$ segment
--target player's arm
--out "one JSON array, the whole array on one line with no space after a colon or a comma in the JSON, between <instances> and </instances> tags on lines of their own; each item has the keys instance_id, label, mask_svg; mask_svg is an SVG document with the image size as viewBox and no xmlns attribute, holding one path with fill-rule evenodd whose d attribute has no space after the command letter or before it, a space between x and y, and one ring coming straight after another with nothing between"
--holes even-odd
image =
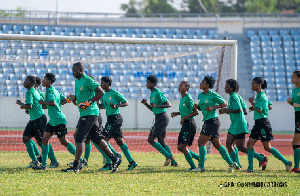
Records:
<instances>
[{"instance_id":1,"label":"player's arm","mask_svg":"<svg viewBox=\"0 0 300 196\"><path fill-rule=\"evenodd\" d=\"M115 109L116 108L121 107L125 107L129 105L127 101L123 103L121 103L116 105L112 103L110 103L110 106Z\"/></svg>"},{"instance_id":2,"label":"player's arm","mask_svg":"<svg viewBox=\"0 0 300 196\"><path fill-rule=\"evenodd\" d=\"M95 95L94 97L89 100L87 100L83 103L78 104L78 105L81 109L85 110L93 103L100 99L104 94L104 92L100 86L97 86L95 89L96 94Z\"/></svg>"},{"instance_id":3,"label":"player's arm","mask_svg":"<svg viewBox=\"0 0 300 196\"><path fill-rule=\"evenodd\" d=\"M56 106L56 102L54 101L44 102L46 101L40 100L39 99L39 103L43 105L54 106Z\"/></svg>"},{"instance_id":4,"label":"player's arm","mask_svg":"<svg viewBox=\"0 0 300 196\"><path fill-rule=\"evenodd\" d=\"M18 101L17 99L16 104L21 106L19 107L22 109L29 110L27 109L32 109L32 104L28 104L22 103L19 99Z\"/></svg>"},{"instance_id":5,"label":"player's arm","mask_svg":"<svg viewBox=\"0 0 300 196\"><path fill-rule=\"evenodd\" d=\"M223 108L219 110L219 113L222 114L237 113L243 112L242 111L241 107L240 109L238 109L234 110L234 109Z\"/></svg>"},{"instance_id":6,"label":"player's arm","mask_svg":"<svg viewBox=\"0 0 300 196\"><path fill-rule=\"evenodd\" d=\"M298 108L300 108L300 104L296 103L293 103L293 107Z\"/></svg>"},{"instance_id":7,"label":"player's arm","mask_svg":"<svg viewBox=\"0 0 300 196\"><path fill-rule=\"evenodd\" d=\"M66 98L65 98L59 102L61 103L59 104L63 105L67 103L68 103Z\"/></svg>"},{"instance_id":8,"label":"player's arm","mask_svg":"<svg viewBox=\"0 0 300 196\"><path fill-rule=\"evenodd\" d=\"M196 116L200 113L199 112L197 109L193 109L193 112L192 113L188 115L183 117L182 120L184 120L192 118L195 116Z\"/></svg>"},{"instance_id":9,"label":"player's arm","mask_svg":"<svg viewBox=\"0 0 300 196\"><path fill-rule=\"evenodd\" d=\"M172 118L177 117L175 116L180 115L180 112L172 112L171 115Z\"/></svg>"},{"instance_id":10,"label":"player's arm","mask_svg":"<svg viewBox=\"0 0 300 196\"><path fill-rule=\"evenodd\" d=\"M292 98L288 98L287 103L291 105L292 107L293 105Z\"/></svg>"},{"instance_id":11,"label":"player's arm","mask_svg":"<svg viewBox=\"0 0 300 196\"><path fill-rule=\"evenodd\" d=\"M142 99L141 103L145 105L149 110L153 111L151 106L147 103L147 99Z\"/></svg>"},{"instance_id":12,"label":"player's arm","mask_svg":"<svg viewBox=\"0 0 300 196\"><path fill-rule=\"evenodd\" d=\"M149 104L153 107L164 108L170 108L171 106L170 102L168 101L167 101L161 105L156 105L153 103Z\"/></svg>"},{"instance_id":13,"label":"player's arm","mask_svg":"<svg viewBox=\"0 0 300 196\"><path fill-rule=\"evenodd\" d=\"M198 104L194 104L193 107L193 108L198 110L201 111L200 106Z\"/></svg>"},{"instance_id":14,"label":"player's arm","mask_svg":"<svg viewBox=\"0 0 300 196\"><path fill-rule=\"evenodd\" d=\"M222 108L227 107L227 103L223 103L218 105L207 107L206 109L207 111L211 111L215 109L219 109Z\"/></svg>"}]
</instances>

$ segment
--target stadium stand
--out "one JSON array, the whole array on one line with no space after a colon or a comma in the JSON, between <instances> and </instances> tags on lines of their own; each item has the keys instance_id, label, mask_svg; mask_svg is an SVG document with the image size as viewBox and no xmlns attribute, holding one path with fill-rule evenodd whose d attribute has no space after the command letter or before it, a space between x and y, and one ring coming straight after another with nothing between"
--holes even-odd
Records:
<instances>
[{"instance_id":1,"label":"stadium stand","mask_svg":"<svg viewBox=\"0 0 300 196\"><path fill-rule=\"evenodd\" d=\"M248 37L250 41L251 55L251 59L253 64L252 76L264 76L268 83L268 87L266 91L267 97L272 101L286 101L289 96L293 86L290 81L291 75L293 71L300 68L300 29L266 29L262 30L256 29L247 29L246 32Z\"/></svg>"},{"instance_id":2,"label":"stadium stand","mask_svg":"<svg viewBox=\"0 0 300 196\"><path fill-rule=\"evenodd\" d=\"M100 81L101 76L112 76L114 81L116 89L121 91L127 98L139 99L149 95L150 91L144 88L147 76L154 74L163 81L171 81L169 89L163 89L169 99L179 98L178 92L170 89L172 87L177 86L178 80L187 79L191 82L195 82L199 83L199 77L203 77L200 67L203 55L199 55L191 60L190 56L178 58L174 60L155 60L155 64L149 64L145 60L134 64L130 62L96 63L86 65L86 74L94 76L96 80ZM38 25L34 26L22 25L10 25L4 24L0 26L0 33L5 34L53 35L78 36L107 37L125 37L148 38L193 39L215 39L219 33L216 28L199 29L191 28L187 29L177 28L125 28L117 27L113 28L66 26L56 26ZM160 51L152 51L152 49L144 45L135 47L124 48L117 44L113 45L87 43L83 44L64 43L63 47L56 43L37 43L28 45L24 42L20 41L0 41L0 52L4 54L7 58L18 56L38 57L39 59L68 60L78 56L88 59L92 59L96 56L101 55L101 50L110 51L111 58L128 57L136 57L144 53L152 53L155 55L161 52L165 52L173 49L168 47L160 48ZM54 86L65 94L69 94L74 88L74 81L71 68L73 64L29 63L0 62L0 85L2 96L14 97L17 96L23 96L25 92L21 86L27 74L42 77L47 71L56 74L57 80ZM195 90L191 93L194 98L198 97L199 92ZM163 69L158 71L155 65L157 63L161 64ZM178 47L178 51L185 52L183 48ZM207 60L214 61L210 56ZM18 82L18 88L15 87ZM132 87L128 89L124 87Z\"/></svg>"}]
</instances>

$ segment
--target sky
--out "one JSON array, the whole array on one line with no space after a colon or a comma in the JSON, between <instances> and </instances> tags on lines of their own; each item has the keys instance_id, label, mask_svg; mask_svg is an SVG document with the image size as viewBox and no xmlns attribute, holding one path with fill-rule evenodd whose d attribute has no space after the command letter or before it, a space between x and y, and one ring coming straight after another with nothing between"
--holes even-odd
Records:
<instances>
[{"instance_id":1,"label":"sky","mask_svg":"<svg viewBox=\"0 0 300 196\"><path fill-rule=\"evenodd\" d=\"M44 11L56 11L56 2L58 1L58 11L79 12L87 12L108 13L124 13L120 8L122 3L128 4L129 0L46 0L48 1L42 0L0 0L0 10L15 10L19 6L25 10Z\"/></svg>"}]
</instances>

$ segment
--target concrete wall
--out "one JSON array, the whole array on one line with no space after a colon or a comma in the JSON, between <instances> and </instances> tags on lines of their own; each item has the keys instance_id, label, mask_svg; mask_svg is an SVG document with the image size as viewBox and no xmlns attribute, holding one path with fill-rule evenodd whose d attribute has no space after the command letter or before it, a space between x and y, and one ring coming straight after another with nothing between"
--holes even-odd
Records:
<instances>
[{"instance_id":1,"label":"concrete wall","mask_svg":"<svg viewBox=\"0 0 300 196\"><path fill-rule=\"evenodd\" d=\"M125 129L150 129L154 119L154 116L150 110L140 103L140 100L129 100L129 106L125 108L121 108L120 110L124 120L123 127ZM0 128L24 128L29 120L29 116L15 104L16 100L15 98L0 97ZM291 106L284 102L273 102L273 109L269 113L269 117L274 131L285 131L294 132L294 112ZM63 106L63 111L66 116L68 124L68 128L72 128L73 129L76 125L79 117L79 113L77 108L72 104L67 104ZM171 112L179 111L178 110L179 101L171 101L172 107L168 109L168 113L170 118L169 129L180 129L180 117L178 116L173 119L170 117ZM229 115L220 115L221 124L221 128L228 128L230 124ZM253 112L250 112L246 117L251 129L254 123L253 116ZM198 131L202 125L202 115L198 115L196 118L197 125ZM102 116L105 124L106 120L105 110L101 110ZM48 110L45 110L46 115Z\"/></svg>"}]
</instances>

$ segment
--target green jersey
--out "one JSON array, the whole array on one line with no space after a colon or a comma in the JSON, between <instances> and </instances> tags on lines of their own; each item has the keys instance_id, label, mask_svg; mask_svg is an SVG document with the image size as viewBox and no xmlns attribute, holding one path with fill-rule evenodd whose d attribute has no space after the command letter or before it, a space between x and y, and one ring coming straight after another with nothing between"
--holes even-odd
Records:
<instances>
[{"instance_id":1,"label":"green jersey","mask_svg":"<svg viewBox=\"0 0 300 196\"><path fill-rule=\"evenodd\" d=\"M243 111L247 109L247 107L242 97L238 94L236 94L238 97L240 101L242 108Z\"/></svg>"},{"instance_id":2,"label":"green jersey","mask_svg":"<svg viewBox=\"0 0 300 196\"><path fill-rule=\"evenodd\" d=\"M95 95L95 90L99 85L97 82L88 76L84 74L80 79L76 79L75 84L75 93L77 104L83 103L88 100L92 99ZM99 109L96 102L94 102L85 110L82 109L78 106L80 114L80 117L91 115L99 115Z\"/></svg>"},{"instance_id":3,"label":"green jersey","mask_svg":"<svg viewBox=\"0 0 300 196\"><path fill-rule=\"evenodd\" d=\"M56 105L55 106L51 106L47 105L48 113L50 120L49 119L49 124L52 126L56 126L60 124L67 124L65 116L62 112L60 102L65 99L65 96L55 89L55 88L51 86L46 90L45 97L45 102L55 101Z\"/></svg>"},{"instance_id":4,"label":"green jersey","mask_svg":"<svg viewBox=\"0 0 300 196\"><path fill-rule=\"evenodd\" d=\"M101 98L100 100L102 105L105 107L106 111L106 115L109 116L119 114L120 112L118 107L114 109L110 106L110 103L113 103L114 105L118 105L118 104L127 102L126 98L117 91L113 89L109 90L111 91L105 92L105 93Z\"/></svg>"},{"instance_id":5,"label":"green jersey","mask_svg":"<svg viewBox=\"0 0 300 196\"><path fill-rule=\"evenodd\" d=\"M160 89L155 88L152 92L150 96L150 104L153 103L156 105L161 105L167 102L169 100L165 97L164 93L159 90ZM152 107L152 110L155 115L158 114L166 112L166 108L164 108Z\"/></svg>"},{"instance_id":6,"label":"green jersey","mask_svg":"<svg viewBox=\"0 0 300 196\"><path fill-rule=\"evenodd\" d=\"M217 109L215 109L211 111L207 111L206 108L208 107L212 107L221 104L225 103L225 100L217 93L213 92L210 90L205 94L205 96L203 92L198 95L198 99L199 101L198 105L203 115L203 121L209 120L209 119L213 118L217 118L218 116L216 110Z\"/></svg>"},{"instance_id":7,"label":"green jersey","mask_svg":"<svg viewBox=\"0 0 300 196\"><path fill-rule=\"evenodd\" d=\"M295 88L297 87L293 88L292 93L292 97L291 95L292 101L292 103L295 103L300 104L300 88ZM294 107L295 112L296 111L300 111L300 108Z\"/></svg>"},{"instance_id":8,"label":"green jersey","mask_svg":"<svg viewBox=\"0 0 300 196\"><path fill-rule=\"evenodd\" d=\"M37 90L40 95L42 99L45 99L45 95L38 89Z\"/></svg>"},{"instance_id":9,"label":"green jersey","mask_svg":"<svg viewBox=\"0 0 300 196\"><path fill-rule=\"evenodd\" d=\"M269 112L268 105L268 100L265 93L262 90L262 92L256 95L255 101L255 105L254 107L262 111L260 112L262 113L258 113L254 108L254 120L262 119L263 118L267 118L268 116L268 110Z\"/></svg>"},{"instance_id":10,"label":"green jersey","mask_svg":"<svg viewBox=\"0 0 300 196\"><path fill-rule=\"evenodd\" d=\"M193 111L193 108L194 102L192 98L189 94L186 94L185 96L180 99L179 110L181 116L181 120L184 116L190 115ZM188 119L186 120L189 120L195 118L193 117Z\"/></svg>"},{"instance_id":11,"label":"green jersey","mask_svg":"<svg viewBox=\"0 0 300 196\"><path fill-rule=\"evenodd\" d=\"M228 109L234 110L238 110L241 109L242 111L238 113L229 113L230 118L231 122L230 128L228 130L231 134L235 135L243 133L249 133L247 125L247 121L246 121L244 113L242 108L241 97L237 94L233 92L229 99L228 104Z\"/></svg>"},{"instance_id":12,"label":"green jersey","mask_svg":"<svg viewBox=\"0 0 300 196\"><path fill-rule=\"evenodd\" d=\"M39 118L44 114L41 103L40 105L39 102L40 99L41 101L41 97L39 93L32 87L26 92L25 103L26 104L32 105L32 109L29 109L30 120L33 121Z\"/></svg>"}]
</instances>

